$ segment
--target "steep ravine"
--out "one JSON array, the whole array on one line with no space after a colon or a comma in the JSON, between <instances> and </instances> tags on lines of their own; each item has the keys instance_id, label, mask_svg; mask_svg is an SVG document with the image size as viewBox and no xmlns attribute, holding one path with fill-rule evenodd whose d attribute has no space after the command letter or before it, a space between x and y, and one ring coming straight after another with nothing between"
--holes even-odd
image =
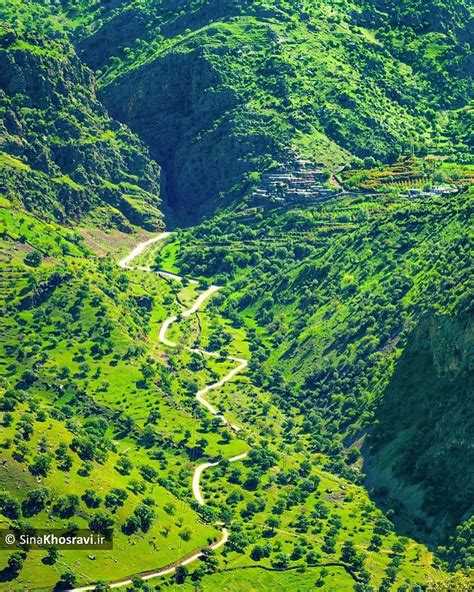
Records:
<instances>
[{"instance_id":1,"label":"steep ravine","mask_svg":"<svg viewBox=\"0 0 474 592\"><path fill-rule=\"evenodd\" d=\"M373 9L362 2L346 6L330 3L236 2L232 0L201 0L190 3L171 1L107 7L89 25L76 33L76 47L81 58L97 72L102 102L114 117L129 125L150 148L153 156L164 170L162 189L170 205L193 215L208 213L245 195L246 173L261 172L280 163L289 164L297 155L335 169L369 156L387 162L416 150L437 150L441 139L432 114L442 106L448 108L464 106L467 95L463 69L456 67L455 80L440 81L436 73L440 65L428 59L420 46L403 53L397 45L412 39L408 28L398 29L399 15L373 15ZM444 39L446 54L455 46L462 58L466 50L460 43L462 27L450 21L451 37ZM386 31L388 19L398 41L395 46ZM419 42L430 47L431 39L422 32ZM460 96L451 106L453 94ZM419 53L419 63L411 64Z\"/></svg>"},{"instance_id":2,"label":"steep ravine","mask_svg":"<svg viewBox=\"0 0 474 592\"><path fill-rule=\"evenodd\" d=\"M248 133L249 114L245 114L234 92L223 84L219 73L206 58L199 48L186 53L172 52L122 76L100 90L99 96L114 117L128 124L145 142L165 173L162 191L169 205L191 214L210 211L219 205L219 194L230 197L233 186L244 181L243 175L257 166L251 166L266 154L279 155L278 147L265 132L264 121L256 119L253 133Z\"/></svg>"}]
</instances>

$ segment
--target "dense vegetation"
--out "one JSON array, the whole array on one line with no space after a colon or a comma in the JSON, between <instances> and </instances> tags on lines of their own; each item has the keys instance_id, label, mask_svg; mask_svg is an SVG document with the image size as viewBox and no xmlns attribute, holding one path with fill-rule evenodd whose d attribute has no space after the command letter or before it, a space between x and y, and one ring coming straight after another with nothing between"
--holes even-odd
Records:
<instances>
[{"instance_id":1,"label":"dense vegetation","mask_svg":"<svg viewBox=\"0 0 474 592\"><path fill-rule=\"evenodd\" d=\"M366 465L361 467L378 497L388 489L374 475L380 466L395 465L398 476L423 485L426 491L409 510L418 514L418 525L428 538L451 529L472 511L472 485L465 478L463 488L457 486L469 463L470 439L466 430L472 392L467 377L472 346L472 328L461 320L471 312L469 293L470 264L467 225L472 210L468 195L421 201L380 196L371 202L360 198L299 210L276 209L265 213L251 210L209 222L182 237L178 249L172 245L159 256L158 265L173 263L190 275L211 275L215 281L233 286L222 310L238 326L244 319L249 329L253 356L252 370L254 382L273 393L273 399L289 418L288 439L305 438L312 449L329 455L327 466L333 471L359 483L365 476L358 470L360 441L367 430L374 447L397 439L397 451L382 463L370 462L370 445L365 447ZM419 320L427 316L433 325L453 323L452 336L435 339L424 334L411 367L404 368L407 343L414 340ZM397 512L404 515L403 500L378 499L383 504L396 503ZM374 412L378 426L372 435ZM415 455L422 442L425 453ZM447 405L445 393L449 384L450 398ZM425 362L419 350L428 349Z\"/></svg>"},{"instance_id":2,"label":"dense vegetation","mask_svg":"<svg viewBox=\"0 0 474 592\"><path fill-rule=\"evenodd\" d=\"M148 145L165 172L164 191L168 200L186 211L207 211L242 195L248 174L303 155L334 168L368 156L388 162L403 154L431 152L467 160L472 133L469 27L472 20L468 0L391 3L347 2L196 0L183 7L176 3L142 0L131 3L16 0L3 6L3 16L25 35L65 36L72 40L81 58L95 71L101 100L116 118L130 125Z\"/></svg>"},{"instance_id":3,"label":"dense vegetation","mask_svg":"<svg viewBox=\"0 0 474 592\"><path fill-rule=\"evenodd\" d=\"M426 6L423 12L435 15L430 27L420 20L417 5L406 9L402 16L392 4L389 9L362 4L297 2L195 2L188 11L177 14L165 5L143 2L127 11L115 10L79 32L81 56L102 74L99 79L101 97L115 115L127 123L145 139L168 173L168 198L188 209L209 205L209 197L224 192L226 202L245 188L245 174L283 162L291 162L295 152L333 167L368 156L390 161L401 154L434 152L462 157L469 151L462 121L468 116L469 84L468 5L442 6L438 14L435 1ZM144 36L138 22L148 22ZM176 130L171 139L165 130ZM160 26L160 37L152 23ZM156 111L156 103L165 107Z\"/></svg>"},{"instance_id":4,"label":"dense vegetation","mask_svg":"<svg viewBox=\"0 0 474 592\"><path fill-rule=\"evenodd\" d=\"M425 581L432 559L424 546L396 533L395 526L403 508L383 514L360 486L357 449L345 454L332 426L340 415L335 407L331 421L324 421L312 410L302 423L296 398L287 399L296 386L277 373L272 383L267 356L271 350L265 323L274 322L256 315L259 339L251 329L253 315L236 313L239 305L225 292L201 318L179 323L172 336L184 344L198 344L211 350L253 357L252 376L239 378L238 397L230 383L211 399L245 427L239 440L218 422L212 421L192 397L197 388L229 370L229 362L221 358L210 362L181 350L165 354L156 347L156 335L164 317L196 298L195 286L172 284L145 273L120 271L106 256L96 260L80 235L10 208L6 201L1 209L6 281L2 296L8 319L2 344L3 360L2 439L3 455L1 509L4 518L18 527L52 525L71 529L88 525L95 530L114 528L114 551L88 562L86 552L26 552L6 555L2 579L16 586L39 584L66 587L85 579L76 563L86 561L88 578L109 580L128 574L131 561L135 572L157 566L149 545L155 545L162 565L218 536L212 524L220 519L231 527L231 538L221 557L210 554L196 570L176 572L176 582L203 582L204 590L220 587L211 576L230 566L260 565L277 570L295 567L303 577L329 590L375 589L389 590L393 582L402 587ZM203 487L208 503L203 509L194 503L189 486L193 467L200 458L225 459L250 447L249 458L237 467L224 463L203 477ZM125 240L120 233L106 234L83 230L87 243L105 250ZM438 565L447 566L458 554L460 535L439 552ZM159 255L164 263L168 254L193 253L181 236L181 246L171 242ZM281 587L298 585L295 573ZM233 282L233 274L221 273L214 277ZM301 400L318 395L301 389ZM300 215L295 212L281 215L281 221ZM419 533L412 522L411 535ZM204 273L195 265L194 274ZM251 322L247 332L242 325Z\"/></svg>"},{"instance_id":5,"label":"dense vegetation","mask_svg":"<svg viewBox=\"0 0 474 592\"><path fill-rule=\"evenodd\" d=\"M26 33L7 31L0 35L0 111L2 118L2 136L0 155L2 170L1 182L4 194L10 199L44 216L65 223L78 221L89 215L96 224L119 227L130 232L134 223L152 230L163 227L162 214L159 210L159 169L139 140L122 124L110 119L102 105L96 100L93 75L78 59L69 43L65 40L56 41Z\"/></svg>"},{"instance_id":6,"label":"dense vegetation","mask_svg":"<svg viewBox=\"0 0 474 592\"><path fill-rule=\"evenodd\" d=\"M103 592L109 582L169 565L201 549L204 556L169 576L146 582L135 576L127 589L236 590L326 590L330 592L466 592L472 588L473 547L472 408L472 155L471 4L465 0L390 1L176 0L0 0L0 322L0 520L16 529L52 527L114 533L114 549L106 553L55 549L0 551L0 590L69 588L92 581ZM306 159L318 170L329 195L297 203L284 197L258 201L254 192L276 166L287 175ZM118 259L164 224L165 209L171 225L188 227L142 253L138 264L198 278L198 284L116 266ZM236 431L210 415L196 399L197 390L224 377L236 364L228 356L251 360L246 370L205 397L241 429ZM223 286L198 315L181 316L211 282ZM161 325L172 314L179 318L168 331L179 347L167 349L157 338ZM202 506L192 494L191 483L197 464L216 462L201 475ZM231 532L227 543L214 552L209 546L221 537L223 525ZM246 452L248 457L232 464L228 459Z\"/></svg>"},{"instance_id":7,"label":"dense vegetation","mask_svg":"<svg viewBox=\"0 0 474 592\"><path fill-rule=\"evenodd\" d=\"M87 568L92 579L113 579L121 572L128 576L131 544L134 551L134 572L150 568L150 540L161 550L160 561L165 564L217 535L214 528L199 523L189 504L190 493L186 481L190 460L196 460L207 446L209 455L216 452L219 430L207 439L199 436L200 413L183 409L171 394L182 390L146 340L174 300L171 289L165 282L149 286L120 272L109 258L90 261L92 253L79 235L9 208L6 201L1 207L3 268L2 305L6 313L2 343L2 465L0 510L6 519L22 526L90 527L94 529L115 526L115 550L108 558L98 556ZM19 585L54 585L66 567L73 568L76 560L87 558L86 552L66 553L59 562L43 560L41 553L27 553ZM19 570L3 569L2 581L17 580Z\"/></svg>"}]
</instances>

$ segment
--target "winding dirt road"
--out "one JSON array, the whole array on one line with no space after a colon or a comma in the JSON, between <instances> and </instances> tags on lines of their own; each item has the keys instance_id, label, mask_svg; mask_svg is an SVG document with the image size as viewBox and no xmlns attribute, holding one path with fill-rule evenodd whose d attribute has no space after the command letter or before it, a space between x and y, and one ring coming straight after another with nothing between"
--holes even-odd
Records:
<instances>
[{"instance_id":1,"label":"winding dirt road","mask_svg":"<svg viewBox=\"0 0 474 592\"><path fill-rule=\"evenodd\" d=\"M228 356L226 359L239 364L225 376L217 382L207 385L196 393L196 399L213 415L220 418L223 424L228 426L236 433L240 428L228 420L210 403L203 397L210 391L221 387L232 379L247 367L248 361L244 359ZM138 244L126 257L119 261L118 265L123 269L135 270L159 274L164 278L180 281L184 279L182 276L144 266L133 266L129 264L145 251L148 247L169 237L171 232L164 232L144 242ZM178 560L170 566L142 575L140 579L149 580L173 573L177 567L188 565L203 556L203 550L192 555ZM216 466L222 461L202 463L195 468L192 481L192 488L193 494L198 504L202 506L206 503L201 491L200 480L203 472L208 468ZM200 294L192 306L181 313L181 317L188 317L197 312L213 294L219 290L219 286L212 285L205 291ZM166 335L171 325L178 320L178 316L172 316L164 320L158 336L160 342L167 347L175 348L178 344L168 339ZM225 544L229 537L229 532L221 523L217 524L222 527L220 540L210 545L210 549L216 550ZM218 353L195 348L185 347L188 351L215 358L220 357ZM109 584L111 588L118 588L132 584L133 579L129 578ZM95 589L95 584L73 589L69 592L87 592ZM228 459L229 462L236 462L244 459L249 454L245 452ZM188 279L190 283L197 285L199 281Z\"/></svg>"}]
</instances>

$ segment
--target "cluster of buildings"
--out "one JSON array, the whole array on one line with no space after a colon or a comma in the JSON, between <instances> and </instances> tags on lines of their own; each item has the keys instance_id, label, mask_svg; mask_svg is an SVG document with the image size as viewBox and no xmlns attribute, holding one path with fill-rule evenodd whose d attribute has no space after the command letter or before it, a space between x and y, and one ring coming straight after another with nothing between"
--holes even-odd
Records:
<instances>
[{"instance_id":1,"label":"cluster of buildings","mask_svg":"<svg viewBox=\"0 0 474 592\"><path fill-rule=\"evenodd\" d=\"M298 161L295 168L262 174L260 185L253 191L253 197L259 200L275 203L304 203L323 200L333 196L336 191L323 185L328 180L327 175L321 166L312 164L306 161Z\"/></svg>"},{"instance_id":2,"label":"cluster of buildings","mask_svg":"<svg viewBox=\"0 0 474 592\"><path fill-rule=\"evenodd\" d=\"M437 186L425 190L418 188L410 188L403 192L403 193L409 197L415 198L418 197L422 198L426 197L441 196L455 193L458 191L457 189L447 185Z\"/></svg>"},{"instance_id":3,"label":"cluster of buildings","mask_svg":"<svg viewBox=\"0 0 474 592\"><path fill-rule=\"evenodd\" d=\"M306 204L321 201L332 197L338 193L340 188L321 164L298 159L292 168L282 167L278 170L262 174L258 186L254 189L252 196L257 202L280 204ZM448 185L439 185L428 189L416 188L410 188L401 192L409 198L427 198L452 194L457 192L458 188ZM332 183L332 187L328 182Z\"/></svg>"}]
</instances>

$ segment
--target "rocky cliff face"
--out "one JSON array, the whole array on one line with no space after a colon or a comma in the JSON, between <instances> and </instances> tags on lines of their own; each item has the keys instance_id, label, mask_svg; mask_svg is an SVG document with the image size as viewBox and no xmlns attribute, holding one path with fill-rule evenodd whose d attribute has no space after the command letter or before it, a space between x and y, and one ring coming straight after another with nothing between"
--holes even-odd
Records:
<instances>
[{"instance_id":1,"label":"rocky cliff face","mask_svg":"<svg viewBox=\"0 0 474 592\"><path fill-rule=\"evenodd\" d=\"M245 173L257 168L257 162L266 157L270 162L282 150L265 130L266 124L264 118L246 113L235 92L224 84L223 76L198 47L185 52L170 52L138 69L129 72L101 90L100 96L114 117L127 123L147 144L166 172L165 191L171 206L179 205L189 213L209 211L218 206L219 193L230 194L233 186L241 184Z\"/></svg>"},{"instance_id":2,"label":"rocky cliff face","mask_svg":"<svg viewBox=\"0 0 474 592\"><path fill-rule=\"evenodd\" d=\"M117 219L121 219L121 226L125 229L133 222L152 229L162 227L159 193L160 172L143 145L124 125L112 120L95 96L95 83L92 72L83 66L69 44L49 42L37 37L19 38L10 33L2 36L0 52L0 77L2 114L0 148L3 154L2 163L7 170L1 181L8 197L20 200L31 208L46 214L52 214L60 221L77 220L96 207L103 206Z\"/></svg>"},{"instance_id":3,"label":"rocky cliff face","mask_svg":"<svg viewBox=\"0 0 474 592\"><path fill-rule=\"evenodd\" d=\"M375 489L386 488L390 495L400 500L415 514L423 514L435 529L444 528L460 522L471 512L474 495L474 480L470 468L474 461L470 432L474 423L473 410L474 387L472 370L474 358L474 333L471 319L466 313L454 318L433 316L424 320L414 332L407 348L399 362L377 412L377 424L370 437L372 444L364 469L367 474L367 484Z\"/></svg>"}]
</instances>

